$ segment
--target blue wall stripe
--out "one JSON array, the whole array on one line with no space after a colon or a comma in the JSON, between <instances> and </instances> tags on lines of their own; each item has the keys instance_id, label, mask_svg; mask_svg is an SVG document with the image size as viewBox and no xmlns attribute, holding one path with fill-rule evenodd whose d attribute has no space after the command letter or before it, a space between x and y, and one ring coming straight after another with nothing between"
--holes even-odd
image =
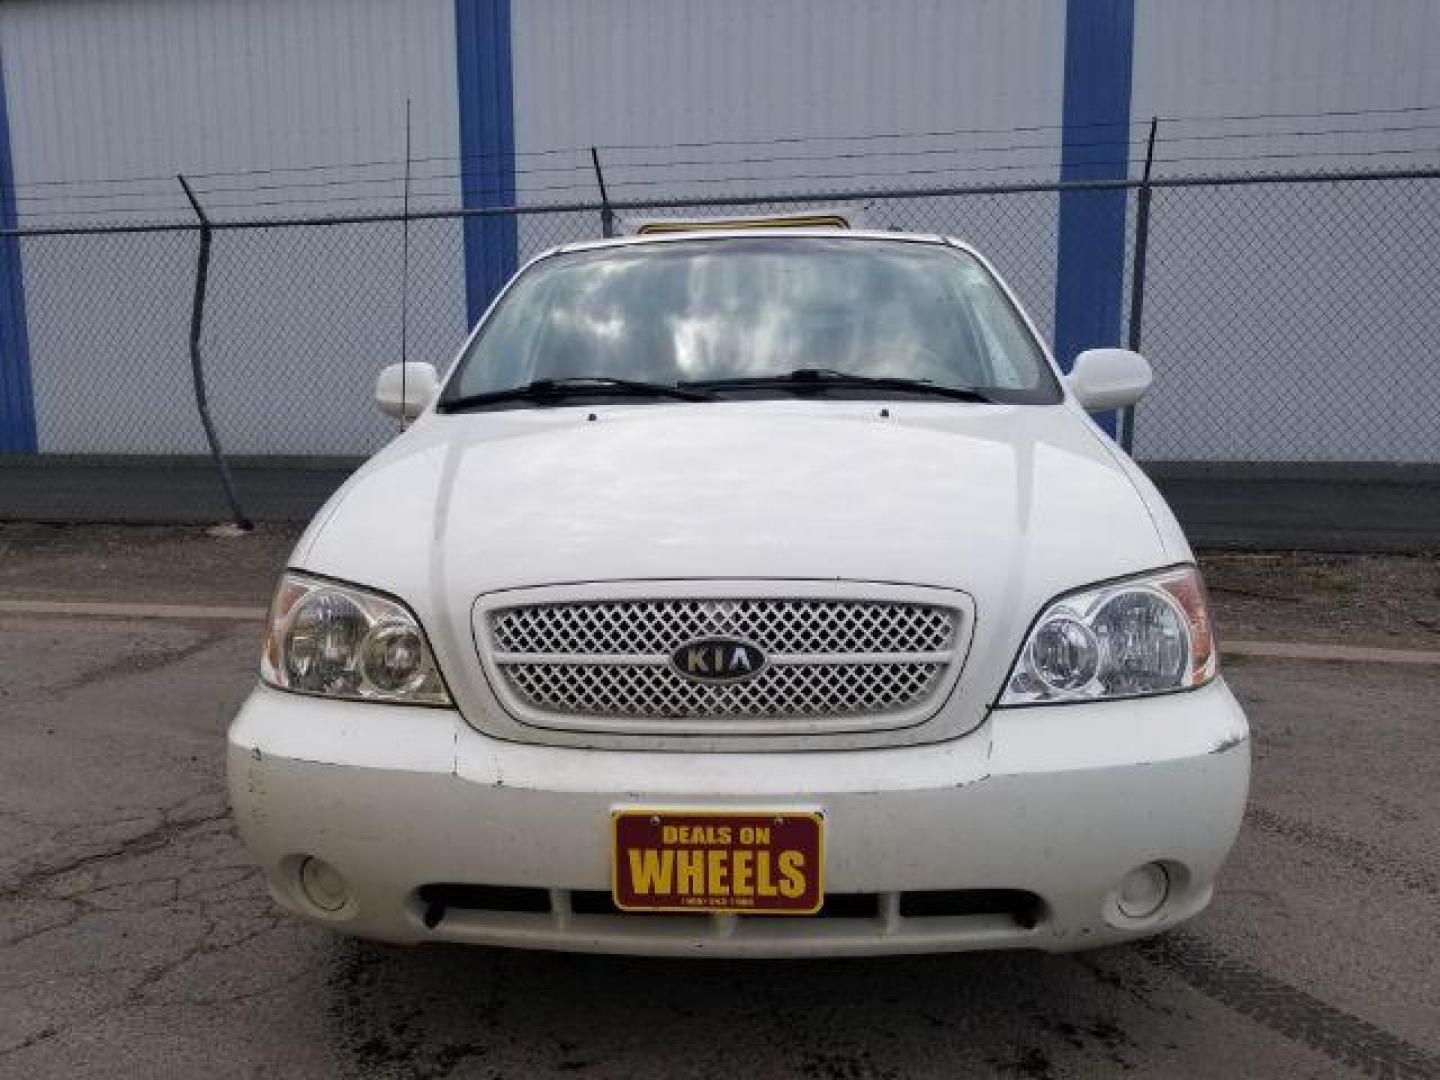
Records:
<instances>
[{"instance_id":1,"label":"blue wall stripe","mask_svg":"<svg viewBox=\"0 0 1440 1080\"><path fill-rule=\"evenodd\" d=\"M20 243L16 237L0 237L0 453L34 453L37 447ZM0 61L0 229L17 228L17 219L3 63Z\"/></svg>"},{"instance_id":2,"label":"blue wall stripe","mask_svg":"<svg viewBox=\"0 0 1440 1080\"><path fill-rule=\"evenodd\" d=\"M1131 83L1134 30L1134 0L1068 0L1066 14L1061 181L1123 179L1128 175ZM1123 345L1121 330L1125 269L1127 192L1121 191L1065 192L1060 195L1055 318L1055 348L1061 367L1068 371L1076 354L1089 347ZM1113 415L1099 419L1113 435Z\"/></svg>"},{"instance_id":3,"label":"blue wall stripe","mask_svg":"<svg viewBox=\"0 0 1440 1080\"><path fill-rule=\"evenodd\" d=\"M515 177L510 0L455 0L460 137L462 204L468 208L514 205ZM513 216L464 218L464 253L468 318L472 326L517 267L517 225Z\"/></svg>"}]
</instances>

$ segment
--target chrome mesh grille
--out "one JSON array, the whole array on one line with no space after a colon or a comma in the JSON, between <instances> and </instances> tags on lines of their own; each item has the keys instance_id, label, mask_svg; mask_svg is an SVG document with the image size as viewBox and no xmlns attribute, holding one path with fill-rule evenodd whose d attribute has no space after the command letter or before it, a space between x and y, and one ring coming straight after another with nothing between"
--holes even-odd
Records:
<instances>
[{"instance_id":1,"label":"chrome mesh grille","mask_svg":"<svg viewBox=\"0 0 1440 1080\"><path fill-rule=\"evenodd\" d=\"M722 719L757 720L887 717L930 704L945 681L960 630L959 612L939 605L873 600L734 598L682 598L544 603L496 609L489 613L491 661L523 711L570 717L594 717L646 721ZM736 683L704 683L685 678L671 665L670 656L689 641L716 636L741 638L764 650L770 663L759 675Z\"/></svg>"},{"instance_id":2,"label":"chrome mesh grille","mask_svg":"<svg viewBox=\"0 0 1440 1080\"><path fill-rule=\"evenodd\" d=\"M548 604L502 609L491 616L496 648L502 652L527 653L613 655L668 654L686 642L704 636L733 635L755 643L766 652L804 655L939 652L949 648L956 630L954 612L941 607L893 602L762 599L682 599Z\"/></svg>"},{"instance_id":3,"label":"chrome mesh grille","mask_svg":"<svg viewBox=\"0 0 1440 1080\"><path fill-rule=\"evenodd\" d=\"M640 665L542 664L513 665L508 672L512 685L531 702L550 711L574 715L695 718L700 717L775 717L846 716L882 713L913 704L927 696L944 665L928 663L841 665L812 663L771 667L752 679L732 685L701 684L687 680L668 667Z\"/></svg>"}]
</instances>

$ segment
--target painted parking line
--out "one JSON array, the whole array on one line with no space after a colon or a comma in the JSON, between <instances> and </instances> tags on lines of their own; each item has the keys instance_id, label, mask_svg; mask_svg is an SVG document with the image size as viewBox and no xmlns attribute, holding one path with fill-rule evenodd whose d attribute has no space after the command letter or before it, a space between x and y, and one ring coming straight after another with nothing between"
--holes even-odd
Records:
<instances>
[{"instance_id":1,"label":"painted parking line","mask_svg":"<svg viewBox=\"0 0 1440 1080\"><path fill-rule=\"evenodd\" d=\"M16 615L105 618L243 621L261 621L268 614L264 607L94 601L67 601L0 599L0 616ZM1440 651L1290 642L1236 640L1221 642L1222 654L1230 657L1388 664L1440 665Z\"/></svg>"}]
</instances>

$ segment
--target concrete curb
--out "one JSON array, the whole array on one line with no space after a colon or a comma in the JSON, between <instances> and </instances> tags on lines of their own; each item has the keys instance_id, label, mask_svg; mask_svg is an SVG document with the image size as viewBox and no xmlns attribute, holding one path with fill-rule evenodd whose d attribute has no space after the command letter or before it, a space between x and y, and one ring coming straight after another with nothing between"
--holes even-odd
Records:
<instances>
[{"instance_id":1,"label":"concrete curb","mask_svg":"<svg viewBox=\"0 0 1440 1080\"><path fill-rule=\"evenodd\" d=\"M0 615L22 615L64 617L195 620L258 621L265 619L267 611L262 607L222 606L80 601L13 600L0 599Z\"/></svg>"},{"instance_id":2,"label":"concrete curb","mask_svg":"<svg viewBox=\"0 0 1440 1080\"><path fill-rule=\"evenodd\" d=\"M1246 658L1261 658L1312 661L1400 664L1440 665L1440 651L1338 645L1333 644L1253 641L1231 641L1221 643L1222 656Z\"/></svg>"}]
</instances>

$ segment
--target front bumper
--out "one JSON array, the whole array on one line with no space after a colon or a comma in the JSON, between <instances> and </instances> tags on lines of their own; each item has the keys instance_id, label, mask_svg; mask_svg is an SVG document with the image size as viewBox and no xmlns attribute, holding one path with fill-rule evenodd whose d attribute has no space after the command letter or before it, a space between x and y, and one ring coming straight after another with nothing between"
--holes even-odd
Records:
<instances>
[{"instance_id":1,"label":"front bumper","mask_svg":"<svg viewBox=\"0 0 1440 1080\"><path fill-rule=\"evenodd\" d=\"M1203 910L1240 824L1249 780L1248 728L1228 688L1220 680L1197 691L1141 700L994 711L983 726L951 743L895 749L732 754L585 750L504 742L479 734L455 712L320 700L257 687L229 731L228 766L232 804L242 838L265 871L275 900L296 914L352 934L398 942L448 941L606 952L743 956L848 955L1019 947L1061 951L1151 934ZM863 894L875 902L816 918L754 918L719 915L624 915L595 910L594 896L610 889L609 822L612 809L621 807L820 808L826 816L826 895ZM451 906L432 928L419 890L441 883L543 890L543 911ZM1031 919L999 911L906 915L906 895L960 890L1023 892L1039 899ZM1148 919L1129 919L1117 907L1116 890L1125 873L1152 860L1164 864L1172 882L1167 902ZM344 878L343 901L324 911L305 892L300 868L307 858L321 858Z\"/></svg>"}]
</instances>

